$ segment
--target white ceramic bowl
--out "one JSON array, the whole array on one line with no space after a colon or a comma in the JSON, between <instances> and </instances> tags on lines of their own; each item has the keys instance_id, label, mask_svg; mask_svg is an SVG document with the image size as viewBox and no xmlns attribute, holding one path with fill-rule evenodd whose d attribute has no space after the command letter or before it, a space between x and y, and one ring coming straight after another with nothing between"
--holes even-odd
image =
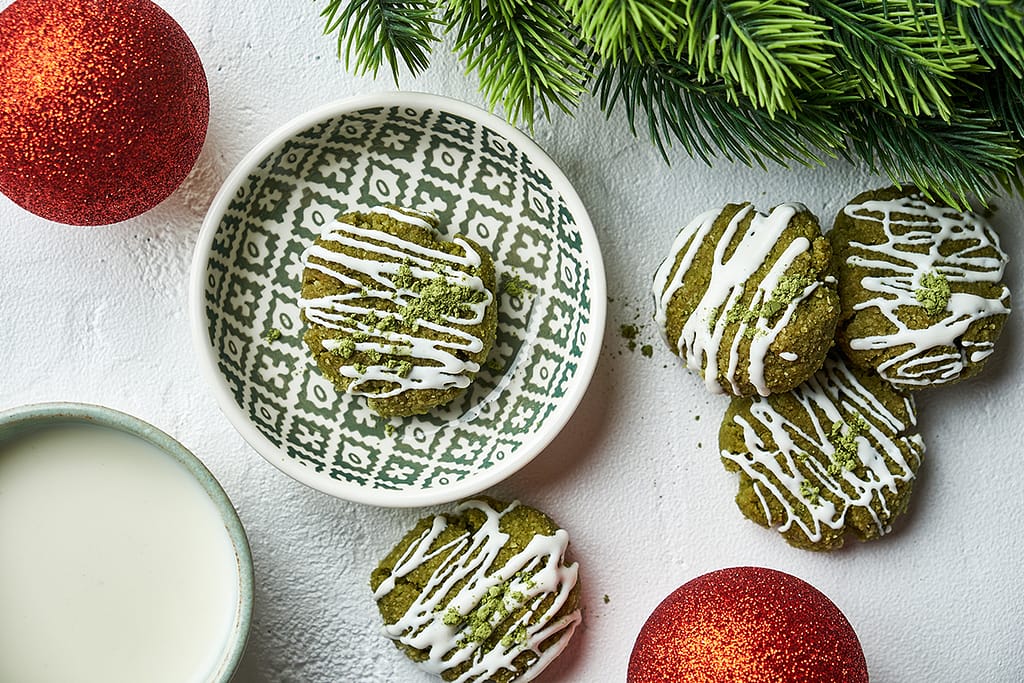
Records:
<instances>
[{"instance_id":1,"label":"white ceramic bowl","mask_svg":"<svg viewBox=\"0 0 1024 683\"><path fill-rule=\"evenodd\" d=\"M130 415L95 405L55 403L26 406L0 412L0 587L0 679L105 681L143 676L148 680L228 683L239 664L247 640L253 607L253 568L249 546L239 518L224 491L202 463L169 435Z\"/></svg>"},{"instance_id":2,"label":"white ceramic bowl","mask_svg":"<svg viewBox=\"0 0 1024 683\"><path fill-rule=\"evenodd\" d=\"M300 116L265 138L233 171L212 204L199 236L192 268L190 309L193 337L204 373L229 421L262 456L289 475L318 490L349 500L384 506L421 506L451 501L477 493L514 473L544 449L569 419L584 394L600 353L605 317L605 279L599 246L585 209L565 176L533 141L501 119L464 103L428 94L386 93L343 100ZM499 276L514 274L535 287L523 297L500 296L498 337L489 363L463 397L424 416L392 420L388 427L357 398L341 394L319 373L302 341L303 327L298 306L303 254L323 225L345 210L365 210L385 202L434 211L450 232L467 235L491 250ZM272 330L281 335L270 342L266 336Z\"/></svg>"}]
</instances>

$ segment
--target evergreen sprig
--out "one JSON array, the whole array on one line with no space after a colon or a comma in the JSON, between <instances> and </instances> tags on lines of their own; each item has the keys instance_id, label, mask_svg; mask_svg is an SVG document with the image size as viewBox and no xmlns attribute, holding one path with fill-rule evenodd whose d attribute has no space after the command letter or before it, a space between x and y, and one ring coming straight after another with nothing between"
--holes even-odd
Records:
<instances>
[{"instance_id":1,"label":"evergreen sprig","mask_svg":"<svg viewBox=\"0 0 1024 683\"><path fill-rule=\"evenodd\" d=\"M728 85L723 83L699 84L694 72L683 63L666 61L642 63L623 60L612 64L606 64L595 80L594 91L603 109L609 112L622 104L632 131L637 134L637 120L644 117L648 135L666 157L672 140L678 141L689 155L698 157L710 165L715 157L764 167L766 159L785 166L790 161L820 164L844 147L845 131L830 117L827 106L806 101L799 115L780 115L775 117L744 100L738 100Z\"/></svg>"},{"instance_id":2,"label":"evergreen sprig","mask_svg":"<svg viewBox=\"0 0 1024 683\"><path fill-rule=\"evenodd\" d=\"M470 70L478 73L482 91L492 109L500 104L510 118L532 124L538 103L545 116L549 116L551 103L569 114L585 92L593 63L579 38L575 25L564 8L558 3L545 0L494 0L486 3L475 0L450 0L443 5L443 20L455 37L455 49Z\"/></svg>"},{"instance_id":3,"label":"evergreen sprig","mask_svg":"<svg viewBox=\"0 0 1024 683\"><path fill-rule=\"evenodd\" d=\"M1024 0L404 0L325 0L326 32L338 34L338 51L352 71L375 73L387 61L397 81L400 63L415 75L427 67L437 25L451 36L456 54L476 76L491 108L501 107L512 121L528 123L557 109L570 113L589 90L607 114L622 108L633 134L644 132L669 160L673 144L708 163L721 158L753 165L825 162L835 156L858 159L897 182L911 182L948 201L962 205L970 194L983 198L1001 188L1020 193L1024 187Z\"/></svg>"},{"instance_id":4,"label":"evergreen sprig","mask_svg":"<svg viewBox=\"0 0 1024 683\"><path fill-rule=\"evenodd\" d=\"M833 56L826 48L832 45L827 35L827 27L820 18L805 11L803 0L691 0L686 3L688 30L684 40L679 41L676 57L696 66L698 81L721 79L772 115L777 111L792 112L797 109L794 91L815 83L816 79L828 73L826 66Z\"/></svg>"},{"instance_id":5,"label":"evergreen sprig","mask_svg":"<svg viewBox=\"0 0 1024 683\"><path fill-rule=\"evenodd\" d=\"M944 30L944 19L933 6L918 0L813 0L813 9L831 23L834 36L840 46L837 55L854 88L866 98L875 99L884 106L893 106L904 114L934 116L949 120L952 114L951 102L957 77L961 74L976 70L977 55L962 35Z\"/></svg>"},{"instance_id":6,"label":"evergreen sprig","mask_svg":"<svg viewBox=\"0 0 1024 683\"><path fill-rule=\"evenodd\" d=\"M994 113L1013 134L1020 140L1024 140L1024 79L1008 74L992 74L980 85L985 94L988 110Z\"/></svg>"},{"instance_id":7,"label":"evergreen sprig","mask_svg":"<svg viewBox=\"0 0 1024 683\"><path fill-rule=\"evenodd\" d=\"M677 0L566 0L565 5L572 18L579 26L582 37L592 45L597 54L610 58L625 54L641 55L646 58L656 58L662 55L667 46L674 46L687 20L685 13L680 11L685 6Z\"/></svg>"},{"instance_id":8,"label":"evergreen sprig","mask_svg":"<svg viewBox=\"0 0 1024 683\"><path fill-rule=\"evenodd\" d=\"M952 12L955 16L958 31L969 38L981 56L990 67L996 68L1001 64L1018 78L1024 77L1024 3L1019 0L942 0L946 2L954 2Z\"/></svg>"},{"instance_id":9,"label":"evergreen sprig","mask_svg":"<svg viewBox=\"0 0 1024 683\"><path fill-rule=\"evenodd\" d=\"M371 72L375 77L384 61L389 64L396 83L399 77L399 65L404 63L412 75L416 75L428 66L431 43L437 40L431 26L438 22L434 15L434 2L430 0L330 0L321 15L326 18L325 32L338 34L338 54L344 58L346 67L358 73Z\"/></svg>"},{"instance_id":10,"label":"evergreen sprig","mask_svg":"<svg viewBox=\"0 0 1024 683\"><path fill-rule=\"evenodd\" d=\"M868 105L847 113L851 144L857 156L868 163L873 172L885 172L894 183L912 182L954 206L965 206L969 195L984 198L997 191L1000 186L1009 189L1008 179L1016 173L1016 166L1021 154L1018 142L986 112L969 110L964 105L954 123L932 118L916 118L898 114Z\"/></svg>"}]
</instances>

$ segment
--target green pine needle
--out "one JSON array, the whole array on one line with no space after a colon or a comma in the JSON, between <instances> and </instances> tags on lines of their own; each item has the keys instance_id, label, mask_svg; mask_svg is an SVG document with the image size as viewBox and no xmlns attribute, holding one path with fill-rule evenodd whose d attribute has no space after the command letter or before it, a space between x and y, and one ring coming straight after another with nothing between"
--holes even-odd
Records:
<instances>
[{"instance_id":1,"label":"green pine needle","mask_svg":"<svg viewBox=\"0 0 1024 683\"><path fill-rule=\"evenodd\" d=\"M400 64L415 75L427 67L436 23L452 36L455 51L477 78L491 108L502 107L510 120L531 123L557 108L571 114L584 92L591 91L608 114L621 106L634 133L641 127L666 158L673 143L709 163L720 157L752 165L822 162L831 157L858 158L898 183L911 182L952 204L963 205L969 195L983 198L999 188L1024 193L1024 0L406 0L325 0L326 32L338 34L338 51L352 71L375 73L387 61L397 81Z\"/></svg>"},{"instance_id":2,"label":"green pine needle","mask_svg":"<svg viewBox=\"0 0 1024 683\"><path fill-rule=\"evenodd\" d=\"M996 72L989 75L982 84L988 107L1019 140L1024 140L1024 79L1009 75Z\"/></svg>"},{"instance_id":3,"label":"green pine needle","mask_svg":"<svg viewBox=\"0 0 1024 683\"><path fill-rule=\"evenodd\" d=\"M595 81L594 90L604 111L609 112L622 105L635 135L637 118L645 117L648 135L667 159L667 148L675 140L682 144L687 153L709 163L717 157L763 167L766 159L783 165L793 160L803 164L822 163L825 157L833 157L843 148L845 131L830 118L829 107L805 102L798 116L779 115L775 117L743 100L738 101L726 84L697 84L692 73L684 64L664 61L650 64L621 61L604 67Z\"/></svg>"},{"instance_id":4,"label":"green pine needle","mask_svg":"<svg viewBox=\"0 0 1024 683\"><path fill-rule=\"evenodd\" d=\"M801 0L683 0L687 10L687 24L690 29L678 45L676 56L679 60L694 65L700 82L722 80L770 115L780 112L795 113L797 98L795 91L813 86L817 79L828 73L828 65L833 56L830 50L835 44L828 35L828 28L822 19L806 11L806 4Z\"/></svg>"},{"instance_id":5,"label":"green pine needle","mask_svg":"<svg viewBox=\"0 0 1024 683\"><path fill-rule=\"evenodd\" d=\"M959 117L950 122L926 118L917 119L893 114L875 106L863 106L849 112L848 118L853 151L869 164L873 172L885 172L894 183L910 182L953 206L965 207L970 194L983 199L989 196L1015 176L1022 151L1010 134L984 112L972 112L961 106Z\"/></svg>"},{"instance_id":6,"label":"green pine needle","mask_svg":"<svg viewBox=\"0 0 1024 683\"><path fill-rule=\"evenodd\" d=\"M953 12L956 16L958 30L973 41L979 53L989 66L996 68L1001 64L1018 78L1024 78L1024 3L1019 0L942 0L946 2L955 2Z\"/></svg>"},{"instance_id":7,"label":"green pine needle","mask_svg":"<svg viewBox=\"0 0 1024 683\"><path fill-rule=\"evenodd\" d=\"M338 33L338 55L344 57L345 68L361 74L372 73L375 77L384 61L389 64L396 84L399 76L399 64L404 63L414 77L428 66L431 43L437 40L431 28L437 21L434 15L434 4L432 0L330 0L321 14L326 20L325 33Z\"/></svg>"},{"instance_id":8,"label":"green pine needle","mask_svg":"<svg viewBox=\"0 0 1024 683\"><path fill-rule=\"evenodd\" d=\"M686 17L681 11L684 6L677 0L566 0L565 7L580 27L581 35L590 42L598 54L607 57L613 57L630 52L638 56L653 57L660 55L666 46L675 45L677 39L686 23Z\"/></svg>"},{"instance_id":9,"label":"green pine needle","mask_svg":"<svg viewBox=\"0 0 1024 683\"><path fill-rule=\"evenodd\" d=\"M885 106L894 106L899 112L916 116L936 116L948 121L953 114L951 103L955 83L962 74L977 70L977 54L967 40L959 34L945 31L945 20L931 4L917 0L812 0L814 9L830 22L840 46L838 54L855 87L866 97L873 98Z\"/></svg>"},{"instance_id":10,"label":"green pine needle","mask_svg":"<svg viewBox=\"0 0 1024 683\"><path fill-rule=\"evenodd\" d=\"M532 126L538 103L545 116L550 116L550 104L570 114L585 91L594 63L580 40L574 24L560 4L546 0L502 0L482 3L477 0L448 0L443 15L447 28L455 34L455 50L465 62L468 70L478 72L482 91L492 109L501 105L511 122L522 121Z\"/></svg>"}]
</instances>

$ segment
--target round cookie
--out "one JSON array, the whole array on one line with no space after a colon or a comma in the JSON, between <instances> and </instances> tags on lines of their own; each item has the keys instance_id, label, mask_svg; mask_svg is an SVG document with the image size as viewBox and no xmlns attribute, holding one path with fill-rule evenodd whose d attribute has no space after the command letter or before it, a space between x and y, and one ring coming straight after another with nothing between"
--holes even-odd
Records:
<instances>
[{"instance_id":1,"label":"round cookie","mask_svg":"<svg viewBox=\"0 0 1024 683\"><path fill-rule=\"evenodd\" d=\"M850 367L838 353L831 353L818 373L794 391L770 397L734 398L723 420L718 440L725 469L741 474L736 502L745 516L764 526L777 528L791 545L812 550L830 550L842 546L847 530L866 541L889 533L892 521L906 509L924 450L923 440L916 430L916 413L912 396L894 388L874 374Z\"/></svg>"},{"instance_id":2,"label":"round cookie","mask_svg":"<svg viewBox=\"0 0 1024 683\"><path fill-rule=\"evenodd\" d=\"M745 202L702 213L678 233L670 252L654 276L655 318L671 350L682 358L688 367L702 375L709 391L740 396L763 395L790 390L812 375L820 366L833 341L839 311L828 241L822 237L817 219L800 204L781 204L766 215Z\"/></svg>"},{"instance_id":3,"label":"round cookie","mask_svg":"<svg viewBox=\"0 0 1024 683\"><path fill-rule=\"evenodd\" d=\"M322 373L341 390L368 398L368 405L382 416L421 414L453 400L470 384L493 345L497 326L496 281L492 259L482 247L459 235L449 243L438 238L436 217L409 209L379 206L368 213L345 213L326 228L305 254L300 308L308 326L304 339Z\"/></svg>"},{"instance_id":4,"label":"round cookie","mask_svg":"<svg viewBox=\"0 0 1024 683\"><path fill-rule=\"evenodd\" d=\"M882 377L901 388L914 389L954 382L977 373L991 354L1010 309L1010 291L1001 283L1006 259L996 234L982 217L927 201L916 188L908 186L861 193L840 212L830 233L839 284L841 315L836 341L854 364L876 370Z\"/></svg>"},{"instance_id":5,"label":"round cookie","mask_svg":"<svg viewBox=\"0 0 1024 683\"><path fill-rule=\"evenodd\" d=\"M577 563L565 564L569 535L544 514L526 506L483 498L461 503L453 513L421 518L372 573L370 583L389 638L423 669L448 681L490 681L504 683L535 678L566 646L581 620Z\"/></svg>"}]
</instances>

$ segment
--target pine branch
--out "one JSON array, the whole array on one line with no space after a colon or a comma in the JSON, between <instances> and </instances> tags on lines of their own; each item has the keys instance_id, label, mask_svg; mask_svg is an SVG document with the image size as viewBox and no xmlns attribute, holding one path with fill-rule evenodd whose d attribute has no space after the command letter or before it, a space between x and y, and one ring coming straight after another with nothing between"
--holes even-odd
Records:
<instances>
[{"instance_id":1,"label":"pine branch","mask_svg":"<svg viewBox=\"0 0 1024 683\"><path fill-rule=\"evenodd\" d=\"M474 71L491 108L502 106L510 120L531 123L539 111L547 117L554 106L570 114L584 92L591 89L607 114L622 106L634 135L642 128L666 158L673 143L708 163L721 158L764 167L769 162L814 164L830 157L859 158L897 182L911 182L952 204L964 205L968 194L983 198L1000 187L1024 194L1024 0L405 0L326 0L327 33L338 31L338 52L353 71L375 73L386 60L396 78L402 62L414 75L427 66L435 22L444 25L468 71Z\"/></svg>"},{"instance_id":2,"label":"pine branch","mask_svg":"<svg viewBox=\"0 0 1024 683\"><path fill-rule=\"evenodd\" d=\"M970 38L976 46L981 56L990 67L996 68L1001 64L1018 78L1024 78L1024 4L1019 0L942 0L943 4L953 3L952 8L946 7L946 13L955 15L955 21L960 32Z\"/></svg>"},{"instance_id":3,"label":"pine branch","mask_svg":"<svg viewBox=\"0 0 1024 683\"><path fill-rule=\"evenodd\" d=\"M575 22L580 26L580 33L593 47L598 54L610 58L630 53L645 58L653 58L660 55L665 47L676 43L676 37L681 34L686 24L686 16L678 11L684 7L678 0L565 0L565 6Z\"/></svg>"},{"instance_id":4,"label":"pine branch","mask_svg":"<svg viewBox=\"0 0 1024 683\"><path fill-rule=\"evenodd\" d=\"M320 15L326 18L325 34L338 33L338 55L344 57L346 69L362 74L372 73L375 77L384 61L390 66L396 85L399 77L399 64L404 63L412 75L416 76L428 66L431 43L437 40L431 25L436 23L433 0L330 0Z\"/></svg>"},{"instance_id":5,"label":"pine branch","mask_svg":"<svg viewBox=\"0 0 1024 683\"><path fill-rule=\"evenodd\" d=\"M991 74L987 74L981 86L985 94L985 99L988 109L1012 132L1017 136L1018 140L1024 140L1024 80L1008 74L1003 74L997 71Z\"/></svg>"},{"instance_id":6,"label":"pine branch","mask_svg":"<svg viewBox=\"0 0 1024 683\"><path fill-rule=\"evenodd\" d=\"M926 192L954 206L965 207L969 194L984 199L1015 178L1022 152L1013 137L985 112L971 111L962 106L959 116L950 122L927 118L914 118L889 112L875 105L867 104L849 111L848 118L852 150L868 164L873 172L885 172L894 183L910 181Z\"/></svg>"},{"instance_id":7,"label":"pine branch","mask_svg":"<svg viewBox=\"0 0 1024 683\"><path fill-rule=\"evenodd\" d=\"M448 0L443 15L447 30L455 34L455 50L466 63L467 69L478 73L481 88L491 108L501 105L511 121L523 121L532 126L538 103L545 116L549 116L551 103L569 114L584 92L595 64L580 39L571 19L561 5L547 0Z\"/></svg>"},{"instance_id":8,"label":"pine branch","mask_svg":"<svg viewBox=\"0 0 1024 683\"><path fill-rule=\"evenodd\" d=\"M766 159L784 166L791 160L804 164L823 162L823 157L834 157L845 145L843 129L832 120L828 104L804 103L797 116L779 115L774 117L743 99L738 100L727 84L698 84L696 73L682 63L663 61L647 64L623 60L603 66L593 86L603 110L608 114L617 106L623 106L632 131L637 134L637 119L644 117L649 137L667 159L667 149L674 140L679 142L690 156L696 156L709 164L715 156L763 167Z\"/></svg>"},{"instance_id":9,"label":"pine branch","mask_svg":"<svg viewBox=\"0 0 1024 683\"><path fill-rule=\"evenodd\" d=\"M945 19L931 4L920 0L812 0L812 8L832 24L834 37L840 45L838 67L847 71L864 97L875 99L884 106L894 106L904 114L936 116L948 121L953 114L951 102L956 81L963 73L977 70L977 55L968 41L961 34L945 31Z\"/></svg>"},{"instance_id":10,"label":"pine branch","mask_svg":"<svg viewBox=\"0 0 1024 683\"><path fill-rule=\"evenodd\" d=\"M711 82L721 79L770 115L780 112L795 113L797 106L795 91L812 87L819 78L827 74L834 44L829 37L827 25L818 17L805 11L806 5L802 0L681 0L685 4L688 30L677 47L676 59L696 66L698 81Z\"/></svg>"}]
</instances>

